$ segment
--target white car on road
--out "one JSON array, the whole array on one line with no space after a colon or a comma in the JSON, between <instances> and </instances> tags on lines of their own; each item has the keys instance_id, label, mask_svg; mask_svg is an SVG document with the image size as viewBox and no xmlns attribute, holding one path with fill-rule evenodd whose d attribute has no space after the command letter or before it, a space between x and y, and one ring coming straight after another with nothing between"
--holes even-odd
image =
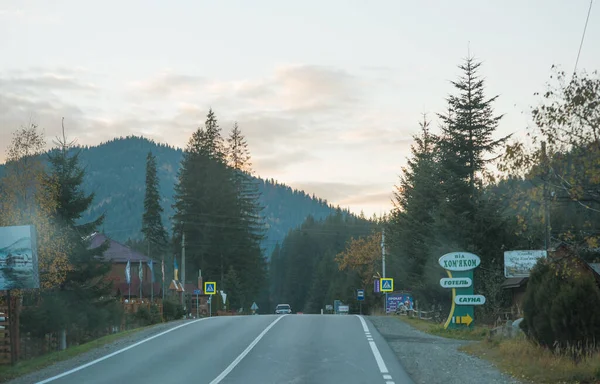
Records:
<instances>
[{"instance_id":1,"label":"white car on road","mask_svg":"<svg viewBox=\"0 0 600 384\"><path fill-rule=\"evenodd\" d=\"M291 314L292 312L291 308L289 304L279 304L276 306L275 313L278 314Z\"/></svg>"}]
</instances>

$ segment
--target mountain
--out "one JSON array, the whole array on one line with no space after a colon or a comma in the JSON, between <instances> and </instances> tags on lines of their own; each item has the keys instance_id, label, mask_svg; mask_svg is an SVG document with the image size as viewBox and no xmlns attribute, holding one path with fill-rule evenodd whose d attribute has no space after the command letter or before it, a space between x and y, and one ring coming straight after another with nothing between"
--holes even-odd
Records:
<instances>
[{"instance_id":1,"label":"mountain","mask_svg":"<svg viewBox=\"0 0 600 384\"><path fill-rule=\"evenodd\" d=\"M140 239L145 187L145 173L146 155L150 150L156 156L158 176L160 180L161 203L164 209L163 222L170 232L171 226L171 218L174 212L172 207L175 184L177 180L177 174L183 154L182 150L168 145L156 143L146 138L132 136L124 138L118 138L96 146L78 148L82 165L86 167L86 176L83 184L85 191L95 193L94 203L80 220L87 221L103 213L107 214L103 228L105 234L117 241L123 242L129 239ZM276 244L281 242L289 231L299 226L310 215L318 220L326 217L336 210L325 200L310 196L304 192L293 189L272 179L256 178L261 194L261 201L267 228L266 237L262 244L268 257ZM4 171L0 165L0 178Z\"/></svg>"},{"instance_id":2,"label":"mountain","mask_svg":"<svg viewBox=\"0 0 600 384\"><path fill-rule=\"evenodd\" d=\"M20 254L31 252L32 245L31 244L31 237L25 237L16 241L12 244L1 249L0 250L0 258L5 258L9 255L22 255Z\"/></svg>"}]
</instances>

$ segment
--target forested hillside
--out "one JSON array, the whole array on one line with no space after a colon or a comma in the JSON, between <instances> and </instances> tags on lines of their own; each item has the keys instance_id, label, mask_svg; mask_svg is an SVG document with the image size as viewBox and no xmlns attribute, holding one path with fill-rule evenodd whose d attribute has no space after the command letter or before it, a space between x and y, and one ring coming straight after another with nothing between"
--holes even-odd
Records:
<instances>
[{"instance_id":1,"label":"forested hillside","mask_svg":"<svg viewBox=\"0 0 600 384\"><path fill-rule=\"evenodd\" d=\"M88 193L95 192L95 198L92 204L82 217L82 221L90 220L103 212L107 215L102 229L108 235L118 241L125 241L129 239L141 239L142 218L144 198L146 156L150 150L156 158L161 204L164 209L163 222L170 234L172 227L174 185L177 181L177 173L184 153L181 149L162 144L140 137L128 137L115 139L97 146L76 148L71 151L81 150L80 160L86 171L82 188ZM295 190L272 179L256 178L261 203L267 231L262 243L266 255L270 255L276 243L282 241L288 231L300 225L309 214L320 220L335 211L325 200L312 197L303 191ZM0 166L0 178L5 167Z\"/></svg>"},{"instance_id":2,"label":"forested hillside","mask_svg":"<svg viewBox=\"0 0 600 384\"><path fill-rule=\"evenodd\" d=\"M341 271L335 257L345 250L348 242L353 238L365 237L373 233L379 227L376 222L350 215L346 215L338 209L335 213L323 220L317 220L312 217L308 217L301 227L290 232L281 245L276 247L272 255L270 267L271 303L289 303L294 311L302 311L310 313L317 313L327 304L332 304L335 298L351 304L355 302L355 289L364 288L357 273ZM369 297L372 290L367 290Z\"/></svg>"}]
</instances>

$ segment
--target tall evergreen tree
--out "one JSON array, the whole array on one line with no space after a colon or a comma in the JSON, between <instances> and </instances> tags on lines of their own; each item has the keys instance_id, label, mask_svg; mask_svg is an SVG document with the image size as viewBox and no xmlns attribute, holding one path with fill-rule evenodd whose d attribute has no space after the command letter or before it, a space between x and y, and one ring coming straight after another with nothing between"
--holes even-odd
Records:
<instances>
[{"instance_id":1,"label":"tall evergreen tree","mask_svg":"<svg viewBox=\"0 0 600 384\"><path fill-rule=\"evenodd\" d=\"M432 229L441 194L438 177L439 167L437 152L438 137L430 132L430 123L424 114L423 121L419 123L421 131L419 135L413 136L414 143L411 147L411 155L402 171L399 184L394 192L394 208L388 224L389 229L387 239L390 256L388 264L388 270L402 281L406 289L411 289L416 292L430 294L431 282L424 278L427 267L435 256L431 254L431 237Z\"/></svg>"},{"instance_id":2,"label":"tall evergreen tree","mask_svg":"<svg viewBox=\"0 0 600 384\"><path fill-rule=\"evenodd\" d=\"M464 64L458 66L464 72L458 81L451 82L459 93L448 97L449 113L438 115L442 122L442 140L439 144L445 156L445 162L455 176L469 184L470 194L473 198L478 180L478 173L482 171L487 164L496 158L486 158L488 154L493 154L500 146L504 145L509 136L497 139L493 136L503 115L494 116L493 103L497 100L498 96L486 98L484 80L477 75L482 62L478 62L472 57L466 57Z\"/></svg>"},{"instance_id":3,"label":"tall evergreen tree","mask_svg":"<svg viewBox=\"0 0 600 384\"><path fill-rule=\"evenodd\" d=\"M146 165L146 186L144 202L144 211L142 219L142 233L150 254L159 255L163 253L167 244L167 234L162 222L161 216L163 209L160 203L159 186L159 180L157 176L157 169L156 158L150 151L147 156Z\"/></svg>"},{"instance_id":4,"label":"tall evergreen tree","mask_svg":"<svg viewBox=\"0 0 600 384\"><path fill-rule=\"evenodd\" d=\"M79 165L79 151L69 153L73 143L67 143L63 127L63 137L57 140L58 148L48 155L50 166L50 178L56 182L59 188L52 188L48 193L53 193L58 204L54 217L54 221L69 237L68 251L71 268L67 273L66 280L62 285L60 295L65 306L64 310L70 315L66 317L68 323L66 328L91 330L105 326L110 313L110 306L113 302L110 296L110 282L104 281L103 277L107 274L111 267L109 263L104 262L102 256L108 246L108 242L96 248L90 248L91 236L103 222L104 214L89 223L79 223L80 218L93 202L94 194L86 194L81 187L86 171Z\"/></svg>"},{"instance_id":5,"label":"tall evergreen tree","mask_svg":"<svg viewBox=\"0 0 600 384\"><path fill-rule=\"evenodd\" d=\"M503 301L502 290L498 289L502 274L502 265L501 248L511 245L512 240L498 200L493 194L487 193L484 187L486 166L496 159L496 152L507 140L510 136L506 136L498 139L494 137L499 122L503 116L494 114L493 105L498 96L487 98L485 94L485 82L478 74L481 63L469 56L459 67L464 74L453 84L457 93L448 97L448 113L439 115L442 122L442 132L439 142L439 172L440 188L442 196L435 218L435 223L432 231L435 235L431 242L438 257L443 253L458 249L472 252L479 255L485 268L478 268L475 272L477 289L486 295L489 305L479 309L485 311L492 310Z\"/></svg>"},{"instance_id":6,"label":"tall evergreen tree","mask_svg":"<svg viewBox=\"0 0 600 384\"><path fill-rule=\"evenodd\" d=\"M265 226L262 214L263 208L260 204L260 195L257 182L252 178L251 158L247 142L236 121L227 140L228 144L227 158L231 174L231 180L237 196L237 214L239 218L239 224L242 231L237 234L238 241L246 245L238 250L235 263L244 266L244 272L241 283L248 295L255 299L258 295L260 290L268 289L266 282L266 262L260 245L265 233Z\"/></svg>"},{"instance_id":7,"label":"tall evergreen tree","mask_svg":"<svg viewBox=\"0 0 600 384\"><path fill-rule=\"evenodd\" d=\"M231 171L226 162L223 138L214 112L209 110L204 126L198 129L189 140L178 176L178 182L175 188L175 203L174 228L178 244L184 232L186 237L186 269L191 270L201 269L204 277L217 280L222 285L228 265L234 260L239 249L246 246L237 235L243 228L240 223L237 194L232 182Z\"/></svg>"}]
</instances>

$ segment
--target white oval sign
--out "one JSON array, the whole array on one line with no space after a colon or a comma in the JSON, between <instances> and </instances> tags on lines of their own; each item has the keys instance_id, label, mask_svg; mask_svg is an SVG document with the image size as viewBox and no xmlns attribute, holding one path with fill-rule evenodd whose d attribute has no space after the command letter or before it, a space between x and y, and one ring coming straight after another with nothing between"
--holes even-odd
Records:
<instances>
[{"instance_id":1,"label":"white oval sign","mask_svg":"<svg viewBox=\"0 0 600 384\"><path fill-rule=\"evenodd\" d=\"M480 258L476 255L471 253L463 252L454 252L443 255L439 260L439 263L444 269L452 271L465 271L474 269L480 265Z\"/></svg>"},{"instance_id":2,"label":"white oval sign","mask_svg":"<svg viewBox=\"0 0 600 384\"><path fill-rule=\"evenodd\" d=\"M466 278L441 278L440 283L441 287L446 288L462 288L469 287L472 285L472 281L470 278L464 277Z\"/></svg>"},{"instance_id":3,"label":"white oval sign","mask_svg":"<svg viewBox=\"0 0 600 384\"><path fill-rule=\"evenodd\" d=\"M485 296L481 295L457 295L454 300L455 304L460 305L481 305L485 304L486 300Z\"/></svg>"}]
</instances>

